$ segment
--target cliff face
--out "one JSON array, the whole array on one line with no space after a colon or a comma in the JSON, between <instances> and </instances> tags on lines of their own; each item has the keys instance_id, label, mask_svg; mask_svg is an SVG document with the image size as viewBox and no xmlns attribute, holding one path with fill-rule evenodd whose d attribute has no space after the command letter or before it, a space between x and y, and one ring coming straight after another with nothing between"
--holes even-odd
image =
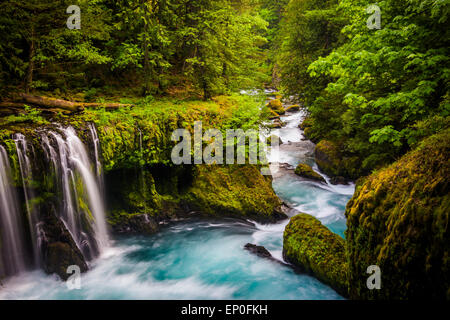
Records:
<instances>
[{"instance_id":1,"label":"cliff face","mask_svg":"<svg viewBox=\"0 0 450 320\"><path fill-rule=\"evenodd\" d=\"M390 166L371 175L357 189L356 193L347 206L346 212L348 229L346 234L349 264L349 281L350 297L358 299L407 299L430 298L441 299L450 298L449 216L450 208L449 186L450 168L450 130L426 139L418 148ZM366 268L372 264L381 267L381 290L368 290L366 286Z\"/></svg>"}]
</instances>

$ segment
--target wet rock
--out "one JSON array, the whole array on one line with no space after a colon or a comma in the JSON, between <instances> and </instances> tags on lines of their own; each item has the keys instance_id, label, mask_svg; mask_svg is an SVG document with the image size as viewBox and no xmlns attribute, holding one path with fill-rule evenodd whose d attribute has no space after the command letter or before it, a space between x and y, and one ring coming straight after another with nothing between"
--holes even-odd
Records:
<instances>
[{"instance_id":1,"label":"wet rock","mask_svg":"<svg viewBox=\"0 0 450 320\"><path fill-rule=\"evenodd\" d=\"M67 268L72 265L75 265L79 267L81 272L86 272L88 269L84 256L77 246L72 237L62 222L56 217L54 207L47 204L46 212L42 214L42 219L40 225L40 233L42 260L43 268L46 273L51 274L55 273L65 281L71 275L67 273Z\"/></svg>"},{"instance_id":2,"label":"wet rock","mask_svg":"<svg viewBox=\"0 0 450 320\"><path fill-rule=\"evenodd\" d=\"M317 181L324 183L326 183L325 179L319 174L312 169L309 165L305 164L300 164L296 167L295 172L296 175L309 179Z\"/></svg>"},{"instance_id":3,"label":"wet rock","mask_svg":"<svg viewBox=\"0 0 450 320\"><path fill-rule=\"evenodd\" d=\"M331 177L330 179L330 183L334 185L348 185L348 183L347 179L341 176L337 176L335 177Z\"/></svg>"},{"instance_id":4,"label":"wet rock","mask_svg":"<svg viewBox=\"0 0 450 320\"><path fill-rule=\"evenodd\" d=\"M285 125L284 124L281 120L277 119L269 126L272 128L281 128Z\"/></svg>"},{"instance_id":5,"label":"wet rock","mask_svg":"<svg viewBox=\"0 0 450 320\"><path fill-rule=\"evenodd\" d=\"M254 244L248 243L244 246L244 249L260 257L264 258L273 259L272 255L270 253L266 248L262 246L258 246Z\"/></svg>"},{"instance_id":6,"label":"wet rock","mask_svg":"<svg viewBox=\"0 0 450 320\"><path fill-rule=\"evenodd\" d=\"M117 234L141 234L148 235L153 234L158 231L158 223L151 217L147 214L141 214L131 215L125 214L118 217L113 225L113 232Z\"/></svg>"},{"instance_id":7,"label":"wet rock","mask_svg":"<svg viewBox=\"0 0 450 320\"><path fill-rule=\"evenodd\" d=\"M269 119L270 120L280 119L280 115L274 111L272 110L270 110Z\"/></svg>"}]
</instances>

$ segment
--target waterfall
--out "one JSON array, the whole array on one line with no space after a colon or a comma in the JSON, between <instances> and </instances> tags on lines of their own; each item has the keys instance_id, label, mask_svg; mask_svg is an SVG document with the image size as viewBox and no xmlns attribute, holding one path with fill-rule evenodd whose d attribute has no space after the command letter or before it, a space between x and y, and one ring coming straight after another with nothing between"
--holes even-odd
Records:
<instances>
[{"instance_id":1,"label":"waterfall","mask_svg":"<svg viewBox=\"0 0 450 320\"><path fill-rule=\"evenodd\" d=\"M40 256L39 233L37 229L39 222L38 213L32 205L32 201L35 197L34 192L30 185L33 179L30 160L27 153L28 151L28 145L25 136L21 134L15 134L13 137L16 148L21 176L27 216L32 244L34 264L39 266L40 262Z\"/></svg>"},{"instance_id":2,"label":"waterfall","mask_svg":"<svg viewBox=\"0 0 450 320\"><path fill-rule=\"evenodd\" d=\"M73 127L59 128L60 133L56 132L50 132L42 136L42 142L47 158L52 165L56 176L60 178L59 185L62 194L63 202L60 218L66 226L76 243L87 259L92 259L109 243L102 193L99 186L100 182L101 166L98 155L99 145L98 137L94 127L89 128L93 139L95 155L95 165L91 162L83 142L79 139ZM52 146L51 140L55 142L56 148Z\"/></svg>"},{"instance_id":3,"label":"waterfall","mask_svg":"<svg viewBox=\"0 0 450 320\"><path fill-rule=\"evenodd\" d=\"M88 126L93 142L94 150L95 161L96 171L98 177L101 177L102 173L102 169L101 164L99 160L99 155L100 143L97 132L93 123L89 123Z\"/></svg>"},{"instance_id":4,"label":"waterfall","mask_svg":"<svg viewBox=\"0 0 450 320\"><path fill-rule=\"evenodd\" d=\"M0 275L12 275L24 270L26 265L26 252L25 243L23 235L23 228L16 195L11 182L11 168L6 150L0 145L0 204L1 248L1 252L0 259L2 270L0 268Z\"/></svg>"}]
</instances>

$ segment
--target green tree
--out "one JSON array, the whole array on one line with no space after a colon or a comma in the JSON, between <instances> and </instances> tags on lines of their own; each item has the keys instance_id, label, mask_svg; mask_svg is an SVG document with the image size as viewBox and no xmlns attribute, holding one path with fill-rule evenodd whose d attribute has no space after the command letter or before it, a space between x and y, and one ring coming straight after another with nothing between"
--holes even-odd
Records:
<instances>
[{"instance_id":1,"label":"green tree","mask_svg":"<svg viewBox=\"0 0 450 320\"><path fill-rule=\"evenodd\" d=\"M365 11L371 1L353 0L341 0L339 8L352 20L343 30L348 41L325 58L320 58L309 67L311 77L332 79L311 105L310 110L314 125L311 134L317 138L327 138L337 141L345 153L355 155L359 158L362 171L367 172L372 169L392 161L417 143L425 133L429 134L448 125L448 117L450 112L449 97L449 43L450 35L447 27L450 5L450 1L413 0L407 1L386 0L380 3L382 22L381 29L370 30L366 24L369 14Z\"/></svg>"}]
</instances>

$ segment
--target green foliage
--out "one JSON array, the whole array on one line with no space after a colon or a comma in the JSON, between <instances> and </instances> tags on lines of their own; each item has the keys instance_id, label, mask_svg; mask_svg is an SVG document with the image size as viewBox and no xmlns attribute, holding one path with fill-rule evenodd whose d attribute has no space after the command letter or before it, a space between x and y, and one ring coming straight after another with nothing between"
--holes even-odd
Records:
<instances>
[{"instance_id":1,"label":"green foliage","mask_svg":"<svg viewBox=\"0 0 450 320\"><path fill-rule=\"evenodd\" d=\"M337 9L338 0L291 0L287 6L281 22L281 28L279 38L279 49L277 53L276 60L280 70L281 82L284 90L291 94L300 94L303 100L308 103L316 98L319 91L324 87L327 79L315 79L311 78L307 70L310 63L320 57L329 54L342 40L342 36L340 36L340 30L343 25L345 20Z\"/></svg>"},{"instance_id":2,"label":"green foliage","mask_svg":"<svg viewBox=\"0 0 450 320\"><path fill-rule=\"evenodd\" d=\"M142 96L166 93L173 86L192 84L202 91L205 98L258 85L267 80L262 49L266 42L265 38L267 23L247 1L215 0L190 1L186 0L135 0L114 2L102 0L53 1L31 0L5 0L0 5L0 31L4 37L0 46L0 83L15 86L23 84L25 89L54 90L65 92L70 89L97 88L104 86L113 86L135 85ZM81 30L70 30L66 27L67 7L74 4L81 8ZM125 78L119 84L116 78Z\"/></svg>"},{"instance_id":3,"label":"green foliage","mask_svg":"<svg viewBox=\"0 0 450 320\"><path fill-rule=\"evenodd\" d=\"M288 7L283 21L284 39L279 59L286 90L298 93L307 105L313 125L307 128L308 137L318 141L322 139L331 140L336 143L343 157L358 159L353 162L359 176L393 161L415 145L423 138L448 126L449 105L449 32L447 26L450 1L400 1L389 0L378 3L381 9L382 24L380 29L370 30L365 23L369 17L366 8L373 2L360 0L320 1L292 0Z\"/></svg>"}]
</instances>

